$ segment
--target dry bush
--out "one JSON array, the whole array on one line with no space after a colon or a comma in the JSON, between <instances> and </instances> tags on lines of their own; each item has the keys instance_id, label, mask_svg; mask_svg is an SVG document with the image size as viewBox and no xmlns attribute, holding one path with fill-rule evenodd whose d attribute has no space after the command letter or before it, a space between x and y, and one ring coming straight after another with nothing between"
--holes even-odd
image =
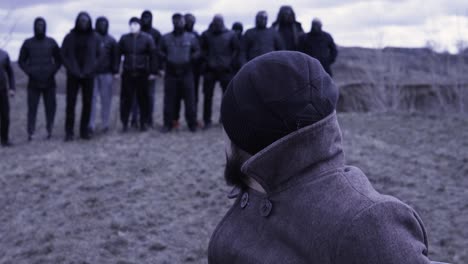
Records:
<instances>
[{"instance_id":1,"label":"dry bush","mask_svg":"<svg viewBox=\"0 0 468 264\"><path fill-rule=\"evenodd\" d=\"M461 53L457 55L438 53L426 48L418 49L395 48L373 49L351 48L340 48L341 57L334 68L336 73L336 81L341 90L341 96L339 104L339 110L344 111L415 111L437 113L466 113L468 97L468 76L464 73L468 72L468 56Z\"/></svg>"},{"instance_id":2,"label":"dry bush","mask_svg":"<svg viewBox=\"0 0 468 264\"><path fill-rule=\"evenodd\" d=\"M11 38L16 26L16 23L13 15L14 13L13 9L9 9L5 14L1 15L0 16L0 48L5 48L8 43L10 42Z\"/></svg>"}]
</instances>

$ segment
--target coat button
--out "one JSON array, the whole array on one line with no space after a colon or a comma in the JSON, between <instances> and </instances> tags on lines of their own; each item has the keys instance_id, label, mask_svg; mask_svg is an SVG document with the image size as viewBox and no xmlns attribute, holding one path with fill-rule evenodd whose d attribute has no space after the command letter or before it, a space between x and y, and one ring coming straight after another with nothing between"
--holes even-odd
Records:
<instances>
[{"instance_id":1,"label":"coat button","mask_svg":"<svg viewBox=\"0 0 468 264\"><path fill-rule=\"evenodd\" d=\"M270 200L266 199L264 199L261 205L260 212L263 217L267 217L271 212L272 208L272 204Z\"/></svg>"},{"instance_id":2,"label":"coat button","mask_svg":"<svg viewBox=\"0 0 468 264\"><path fill-rule=\"evenodd\" d=\"M249 196L248 193L244 193L241 198L241 208L245 208L247 205L249 200Z\"/></svg>"}]
</instances>

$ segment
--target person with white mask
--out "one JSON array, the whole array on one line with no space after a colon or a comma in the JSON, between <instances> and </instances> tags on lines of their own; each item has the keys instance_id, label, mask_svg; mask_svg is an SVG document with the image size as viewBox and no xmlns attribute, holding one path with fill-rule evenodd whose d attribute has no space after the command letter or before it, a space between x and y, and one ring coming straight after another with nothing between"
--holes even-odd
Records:
<instances>
[{"instance_id":1,"label":"person with white mask","mask_svg":"<svg viewBox=\"0 0 468 264\"><path fill-rule=\"evenodd\" d=\"M124 133L128 128L128 122L133 100L136 96L140 112L140 131L147 131L147 122L149 113L148 86L148 82L153 79L158 70L157 65L156 48L153 40L149 34L141 31L141 23L138 18L132 17L129 22L130 33L123 35L119 42L119 52L120 56L124 56L120 105L120 115Z\"/></svg>"}]
</instances>

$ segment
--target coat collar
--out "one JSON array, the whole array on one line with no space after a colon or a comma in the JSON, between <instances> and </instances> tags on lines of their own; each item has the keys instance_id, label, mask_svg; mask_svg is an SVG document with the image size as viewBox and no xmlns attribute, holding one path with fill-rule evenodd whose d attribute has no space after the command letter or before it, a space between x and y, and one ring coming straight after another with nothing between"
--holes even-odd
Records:
<instances>
[{"instance_id":1,"label":"coat collar","mask_svg":"<svg viewBox=\"0 0 468 264\"><path fill-rule=\"evenodd\" d=\"M244 163L241 169L244 174L252 178L260 184L267 193L273 192L283 188L306 177L309 180L316 178L323 172L344 166L344 154L341 141L342 141L341 131L337 120L336 111L313 125L311 125L303 128L280 139L253 156Z\"/></svg>"}]
</instances>

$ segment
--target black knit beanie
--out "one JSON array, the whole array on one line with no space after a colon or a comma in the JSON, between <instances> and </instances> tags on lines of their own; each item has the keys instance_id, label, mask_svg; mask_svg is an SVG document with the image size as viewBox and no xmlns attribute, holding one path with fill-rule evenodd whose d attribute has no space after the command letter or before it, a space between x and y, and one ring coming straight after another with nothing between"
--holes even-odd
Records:
<instances>
[{"instance_id":1,"label":"black knit beanie","mask_svg":"<svg viewBox=\"0 0 468 264\"><path fill-rule=\"evenodd\" d=\"M231 81L223 97L221 109L222 122L227 135L234 144L243 150L253 155L279 139L299 129L313 124L331 114L336 108L339 92L329 75L325 72L319 61L303 53L290 51L277 51L260 56L246 64Z\"/></svg>"}]
</instances>

